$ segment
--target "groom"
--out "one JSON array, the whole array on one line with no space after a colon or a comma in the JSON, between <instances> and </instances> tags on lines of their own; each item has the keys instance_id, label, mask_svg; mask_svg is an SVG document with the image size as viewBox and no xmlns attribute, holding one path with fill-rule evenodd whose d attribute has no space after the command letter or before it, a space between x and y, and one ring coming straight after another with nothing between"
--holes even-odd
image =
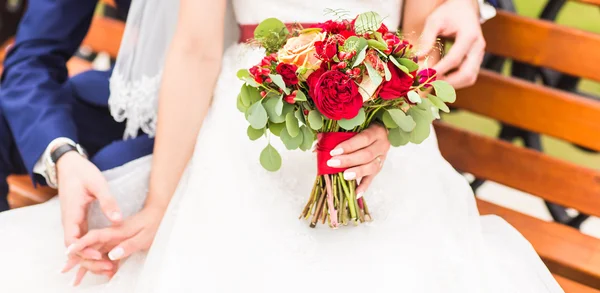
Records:
<instances>
[{"instance_id":1,"label":"groom","mask_svg":"<svg viewBox=\"0 0 600 293\"><path fill-rule=\"evenodd\" d=\"M66 242L85 233L85 206L97 198L109 219L118 222L122 218L119 209L111 195L101 171L119 166L130 161L152 153L154 140L143 134L132 140L122 141L125 124L115 122L109 112L108 105L110 72L91 71L69 78L66 63L78 49L89 28L98 0L29 0L28 8L20 24L15 43L6 56L0 91L0 211L9 209L6 199L8 191L6 177L11 174L29 174L36 183L58 188L62 208ZM120 12L127 12L131 0L116 0Z\"/></svg>"}]
</instances>

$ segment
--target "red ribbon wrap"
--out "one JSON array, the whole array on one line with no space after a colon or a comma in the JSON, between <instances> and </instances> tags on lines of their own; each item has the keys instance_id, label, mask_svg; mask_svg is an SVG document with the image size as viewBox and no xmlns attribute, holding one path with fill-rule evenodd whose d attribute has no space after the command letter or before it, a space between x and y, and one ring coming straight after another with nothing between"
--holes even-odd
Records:
<instances>
[{"instance_id":1,"label":"red ribbon wrap","mask_svg":"<svg viewBox=\"0 0 600 293\"><path fill-rule=\"evenodd\" d=\"M333 174L344 172L347 169L341 168L336 168L327 166L327 161L333 157L329 154L333 149L341 143L357 135L357 133L353 132L330 132L328 133L318 133L318 142L316 148L317 155L317 159L318 175Z\"/></svg>"}]
</instances>

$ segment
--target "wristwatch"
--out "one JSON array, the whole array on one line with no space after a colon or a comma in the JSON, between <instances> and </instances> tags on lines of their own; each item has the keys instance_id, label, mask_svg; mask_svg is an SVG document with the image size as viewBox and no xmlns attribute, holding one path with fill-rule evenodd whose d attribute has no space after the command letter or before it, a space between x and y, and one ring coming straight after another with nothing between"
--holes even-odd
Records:
<instances>
[{"instance_id":1,"label":"wristwatch","mask_svg":"<svg viewBox=\"0 0 600 293\"><path fill-rule=\"evenodd\" d=\"M58 188L57 171L56 164L60 158L68 152L75 151L83 157L87 159L88 157L87 153L83 147L77 144L70 140L60 141L60 145L53 147L49 147L47 152L44 155L45 172L45 176L48 186L54 188Z\"/></svg>"}]
</instances>

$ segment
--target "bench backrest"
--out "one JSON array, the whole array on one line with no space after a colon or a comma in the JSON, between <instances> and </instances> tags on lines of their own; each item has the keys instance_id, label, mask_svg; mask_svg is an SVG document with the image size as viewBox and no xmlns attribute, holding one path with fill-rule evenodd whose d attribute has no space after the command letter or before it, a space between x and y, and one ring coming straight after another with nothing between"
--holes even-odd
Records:
<instances>
[{"instance_id":1,"label":"bench backrest","mask_svg":"<svg viewBox=\"0 0 600 293\"><path fill-rule=\"evenodd\" d=\"M494 181L538 196L555 203L570 207L591 215L600 216L600 170L583 167L551 157L541 153L460 130L442 123L437 123L441 152L451 164L462 171L469 172L480 178ZM483 69L476 84L469 88L459 91L456 107L489 117L517 127L548 135L600 151L600 101L587 98L541 85L505 76ZM545 67L573 75L600 81L600 35L562 26L546 21L528 18L505 12L499 11L497 16L483 25L483 31L486 39L488 52L537 66ZM600 0L586 0L581 2L600 5Z\"/></svg>"}]
</instances>

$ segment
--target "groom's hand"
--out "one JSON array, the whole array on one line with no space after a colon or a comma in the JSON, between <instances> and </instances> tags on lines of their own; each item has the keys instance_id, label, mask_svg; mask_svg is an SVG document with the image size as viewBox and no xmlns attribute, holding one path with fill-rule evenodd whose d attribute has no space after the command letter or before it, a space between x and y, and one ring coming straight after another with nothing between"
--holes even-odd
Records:
<instances>
[{"instance_id":1,"label":"groom's hand","mask_svg":"<svg viewBox=\"0 0 600 293\"><path fill-rule=\"evenodd\" d=\"M387 135L387 129L379 124L375 123L352 138L338 145L331 152L332 157L327 163L329 167L344 168L348 169L343 173L346 180L360 179L360 183L356 191L358 197L360 198L370 185L375 176L379 173L387 155L390 145Z\"/></svg>"},{"instance_id":2,"label":"groom's hand","mask_svg":"<svg viewBox=\"0 0 600 293\"><path fill-rule=\"evenodd\" d=\"M98 200L101 208L109 220L114 223L118 223L123 219L119 208L115 200L111 194L106 180L98 168L89 161L75 152L69 152L60 158L57 164L57 171L59 186L59 196L61 207L61 211L65 245L68 247L87 232L87 211L89 204L95 200Z\"/></svg>"}]
</instances>

